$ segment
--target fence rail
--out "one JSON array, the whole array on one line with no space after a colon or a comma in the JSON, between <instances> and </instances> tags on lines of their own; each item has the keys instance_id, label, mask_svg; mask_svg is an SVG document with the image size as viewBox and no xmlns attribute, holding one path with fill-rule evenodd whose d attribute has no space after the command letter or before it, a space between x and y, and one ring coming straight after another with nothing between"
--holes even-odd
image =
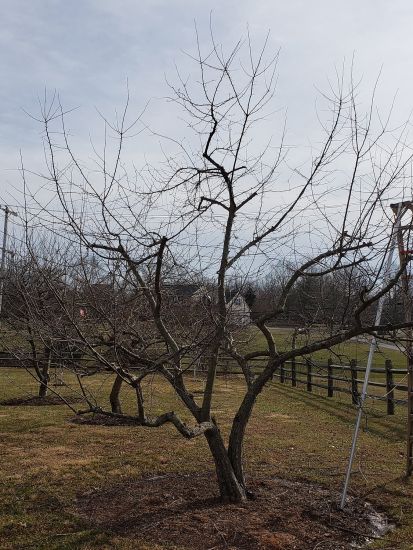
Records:
<instances>
[{"instance_id":1,"label":"fence rail","mask_svg":"<svg viewBox=\"0 0 413 550\"><path fill-rule=\"evenodd\" d=\"M326 364L316 363L310 358L303 360L293 360L283 363L273 376L273 380L277 380L282 384L290 383L292 387L304 388L308 392L312 392L314 388L326 390L327 397L332 398L338 393L350 394L353 404L357 405L360 397L360 390L364 379L358 375L366 372L365 367L358 365L354 359L347 365L335 364L330 358ZM407 377L407 369L393 368L392 361L387 358L384 368L375 367L370 370L373 375L381 375L383 381L369 380L369 387L382 389L383 393L369 393L368 397L387 402L387 414L394 415L396 405L405 405L408 400L396 396L396 392L407 393L408 385L402 383ZM4 352L0 352L0 367L20 367L29 368L33 365L30 360L19 359L12 355ZM242 374L238 364L231 358L221 356L218 369L218 375ZM100 367L93 357L81 359L82 366L86 372ZM256 373L266 367L262 359L253 359L250 363ZM194 374L201 373L205 370L199 362L191 362L188 370L193 370ZM58 368L64 366L65 358L61 358L51 363L51 367ZM73 365L73 360L67 359L67 366ZM397 381L394 376L402 376L401 380Z\"/></svg>"},{"instance_id":2,"label":"fence rail","mask_svg":"<svg viewBox=\"0 0 413 550\"><path fill-rule=\"evenodd\" d=\"M351 360L349 365L334 364L331 359L325 364L317 363L310 359L302 361L293 360L285 362L274 374L273 378L283 384L290 383L292 387L298 387L310 392L315 388L326 390L328 397L332 398L337 393L350 394L353 404L357 405L359 402L361 387L364 381L364 377L359 377L359 373L365 373L366 368L357 364L356 360ZM375 367L371 369L371 374L382 375L383 381L369 380L369 387L383 389L382 393L369 393L368 397L386 402L388 415L394 415L396 405L406 405L407 399L396 396L396 392L408 392L408 385L402 383L407 376L407 369L393 368L392 361L387 358L384 368ZM238 372L232 359L221 361L219 374L226 374ZM253 368L259 370L265 367L261 360ZM395 376L403 375L400 381L395 380Z\"/></svg>"}]
</instances>

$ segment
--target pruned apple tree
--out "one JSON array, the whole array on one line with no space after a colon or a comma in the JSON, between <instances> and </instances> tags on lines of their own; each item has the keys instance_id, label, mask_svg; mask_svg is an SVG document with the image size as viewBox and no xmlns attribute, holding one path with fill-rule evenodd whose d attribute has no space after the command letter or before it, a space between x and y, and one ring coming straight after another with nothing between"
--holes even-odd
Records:
<instances>
[{"instance_id":1,"label":"pruned apple tree","mask_svg":"<svg viewBox=\"0 0 413 550\"><path fill-rule=\"evenodd\" d=\"M220 496L227 501L242 501L251 494L243 469L243 448L247 426L258 397L283 362L330 348L357 336L378 331L371 316L381 295L394 289L409 262L408 255L381 291L383 261L388 248L392 221L388 200L410 197L412 156L407 145L406 126L394 131L387 116L377 115L373 92L367 102L359 95L360 85L343 72L320 99L320 131L311 148L305 146L305 127L300 136L289 136L287 121L278 108L276 89L278 55L270 56L266 47L256 50L248 38L226 53L213 39L206 53L198 46L192 58L194 72L188 77L179 73L168 89L172 115L179 108L187 136L166 135L131 115L131 100L114 122L104 118L105 134L103 149L94 151L94 164L90 168L73 150L65 112L57 97L44 104L41 117L48 169L41 182L55 198L54 209L43 206L42 231L48 231L72 248L80 266L85 258L95 258L101 284L112 291L99 301L99 289L84 272L81 278L96 302L95 330L86 330L49 279L50 291L55 293L73 339L98 360L113 376L111 399L100 403L89 398L80 414L95 413L126 419L137 426L158 427L170 422L184 438L205 437L215 464ZM282 316L291 294L317 281L330 281L325 288L334 288L333 281L346 281L348 300L340 305L345 314L298 345L277 347L272 326ZM246 387L227 434L221 432L219 415L212 414L217 375L223 356L233 362ZM251 326L236 321L234 294L228 299L229 285L243 297L253 281L259 283L276 266L283 265L283 276L275 294L255 316ZM144 382L150 375L164 378L192 420L186 421L169 407L154 416L148 411ZM163 143L159 162L139 168L124 157L125 145L142 129ZM205 382L202 393L194 395L188 387L188 375L195 363L201 360L205 371ZM31 204L44 204L35 189L33 176L22 166L28 216ZM122 412L120 390L127 385L134 390L136 413ZM401 322L392 330L406 326Z\"/></svg>"}]
</instances>

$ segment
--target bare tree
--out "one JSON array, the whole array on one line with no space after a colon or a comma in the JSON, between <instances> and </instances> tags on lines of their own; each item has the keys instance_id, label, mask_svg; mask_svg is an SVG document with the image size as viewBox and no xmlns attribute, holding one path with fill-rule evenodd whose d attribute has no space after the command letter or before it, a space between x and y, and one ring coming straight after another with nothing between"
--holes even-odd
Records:
<instances>
[{"instance_id":1,"label":"bare tree","mask_svg":"<svg viewBox=\"0 0 413 550\"><path fill-rule=\"evenodd\" d=\"M382 291L376 291L389 241L388 199L410 197L411 154L406 146L405 126L395 135L387 119L375 115L374 92L364 113L351 73L348 81L340 74L327 95L322 96L321 137L305 162L298 146L292 150L286 139L285 121L273 113L277 56L268 57L265 46L256 53L249 39L240 42L227 54L212 40L210 51L203 55L199 46L193 59L198 75L188 79L178 74L177 83L170 86L170 99L182 109L188 126L195 139L187 141L165 138L163 163L131 171L121 159L126 139L136 133L141 119L129 122L128 105L114 124L105 119L106 131L103 153L95 153L95 166L89 170L74 154L66 127L66 115L57 98L45 103L42 114L48 173L44 176L58 200L61 213L43 210L44 227L53 222L53 233L85 254L96 256L106 274L123 293L112 294L111 307L97 306L105 322L105 342L114 352L113 360L107 360L63 301L59 301L77 337L116 377L111 395L112 408L89 401L85 411L113 416L153 428L171 422L186 439L204 435L215 463L221 499L238 502L250 496L243 468L244 435L254 406L261 392L283 362L329 348L357 336L379 330L365 313L373 309L381 295L393 289L409 262L409 255ZM269 325L283 315L289 297L298 286L344 272L350 288L362 272L369 284L345 303L346 314L326 330L299 346L278 350ZM233 280L246 293L251 281L260 280L281 260L287 265L281 285L268 308L255 318L255 328L264 336L265 347L245 349L237 345L238 334L246 329L232 326L225 289ZM229 357L237 364L245 382L245 391L226 440L211 408L221 356ZM142 384L147 375L163 376L194 420L191 427L170 409L152 418L148 413ZM177 281L194 281L203 290L198 309L190 323L175 304L170 290ZM187 387L186 372L201 357L207 364L204 393L195 397ZM123 383L132 387L136 395L136 415L121 414L119 391ZM117 149L110 159L108 138L116 138ZM32 194L26 214L41 201ZM257 372L252 361L260 359L264 368ZM275 138L263 139L269 126ZM27 171L22 169L28 198ZM299 168L291 166L299 154Z\"/></svg>"},{"instance_id":2,"label":"bare tree","mask_svg":"<svg viewBox=\"0 0 413 550\"><path fill-rule=\"evenodd\" d=\"M46 398L50 392L50 381L52 369L56 373L56 366L62 372L66 369L73 373L84 375L97 372L99 365L93 352L94 347L99 347L106 357L110 348L106 341L104 324L98 325L111 305L114 292L111 285L103 283L99 276L100 269L92 262L79 255L62 241L58 242L53 238L46 240L38 235L36 240L30 239L13 250L13 259L10 263L7 276L5 292L7 330L2 332L0 342L3 350L11 355L13 361L23 367L37 380L39 387L38 398ZM95 322L91 333L83 318L86 312ZM82 327L83 336L88 339L88 347L76 332L76 324ZM52 390L55 395L59 395L56 391Z\"/></svg>"},{"instance_id":3,"label":"bare tree","mask_svg":"<svg viewBox=\"0 0 413 550\"><path fill-rule=\"evenodd\" d=\"M6 306L5 311L8 330L1 335L2 349L7 352L24 367L28 368L39 384L38 396L42 398L46 397L49 389L50 369L52 357L53 337L57 335L61 326L61 312L60 305L55 298L55 293L62 290L64 282L64 268L61 259L57 262L48 257L46 263L38 256L36 263L30 254L24 252L20 248L13 251L13 258L9 266L5 290Z\"/></svg>"}]
</instances>

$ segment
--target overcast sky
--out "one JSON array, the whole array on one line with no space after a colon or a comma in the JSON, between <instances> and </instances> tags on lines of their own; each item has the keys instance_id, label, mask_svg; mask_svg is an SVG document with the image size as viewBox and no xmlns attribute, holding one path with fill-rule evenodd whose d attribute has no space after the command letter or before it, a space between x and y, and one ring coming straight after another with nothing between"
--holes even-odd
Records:
<instances>
[{"instance_id":1,"label":"overcast sky","mask_svg":"<svg viewBox=\"0 0 413 550\"><path fill-rule=\"evenodd\" d=\"M296 143L307 143L317 132L317 122L315 114L316 87L323 88L338 66L355 56L358 75L363 76L363 85L367 90L383 65L378 104L384 108L389 105L397 91L396 119L408 118L413 105L413 75L411 70L413 55L413 3L408 0L306 0L228 1L164 0L0 0L0 68L1 76L0 99L0 198L9 200L7 188L16 182L19 148L23 151L26 164L36 166L42 154L40 127L25 112L38 113L38 101L45 89L58 91L66 108L78 107L71 120L71 131L78 144L77 151L82 154L90 135L95 136L103 128L95 108L110 116L124 103L127 78L132 99L132 109L138 113L148 99L154 98L147 113L148 120L157 130L173 134L177 114L168 110L160 99L168 93L165 78L174 77L174 64L186 70L189 62L183 51L193 52L195 44L194 21L198 28L202 43L209 40L209 21L211 12L216 40L228 46L245 34L248 25L253 42L260 44L270 30L269 50L281 49L277 105L288 112L288 138Z\"/></svg>"}]
</instances>

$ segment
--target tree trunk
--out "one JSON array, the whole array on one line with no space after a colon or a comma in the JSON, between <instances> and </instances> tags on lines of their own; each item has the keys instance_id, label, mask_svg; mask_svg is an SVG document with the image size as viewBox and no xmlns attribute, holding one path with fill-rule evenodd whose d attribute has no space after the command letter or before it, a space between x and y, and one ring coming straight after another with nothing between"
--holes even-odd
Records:
<instances>
[{"instance_id":1,"label":"tree trunk","mask_svg":"<svg viewBox=\"0 0 413 550\"><path fill-rule=\"evenodd\" d=\"M248 495L243 467L243 444L246 427L256 400L256 394L248 392L245 397L234 419L229 439L228 452L228 456L235 474L239 482Z\"/></svg>"},{"instance_id":2,"label":"tree trunk","mask_svg":"<svg viewBox=\"0 0 413 550\"><path fill-rule=\"evenodd\" d=\"M113 413L117 413L120 414L122 413L120 400L119 397L120 392L123 380L121 376L117 374L111 390L110 397L111 409Z\"/></svg>"},{"instance_id":3,"label":"tree trunk","mask_svg":"<svg viewBox=\"0 0 413 550\"><path fill-rule=\"evenodd\" d=\"M221 499L225 502L240 502L246 500L247 496L244 487L238 481L237 477L234 472L218 427L213 430L208 430L205 434L208 444L215 462L217 478Z\"/></svg>"},{"instance_id":4,"label":"tree trunk","mask_svg":"<svg viewBox=\"0 0 413 550\"><path fill-rule=\"evenodd\" d=\"M228 456L235 474L248 497L253 497L246 489L245 478L243 468L243 443L245 431L247 425L257 398L273 374L275 369L279 365L269 360L268 365L257 379L248 390L236 414L233 422L229 439L228 450Z\"/></svg>"},{"instance_id":5,"label":"tree trunk","mask_svg":"<svg viewBox=\"0 0 413 550\"><path fill-rule=\"evenodd\" d=\"M47 396L48 390L48 379L41 378L40 383L38 395L41 398L43 398Z\"/></svg>"},{"instance_id":6,"label":"tree trunk","mask_svg":"<svg viewBox=\"0 0 413 550\"><path fill-rule=\"evenodd\" d=\"M52 354L51 348L47 347L45 349L45 357L42 368L40 374L39 383L40 381L38 397L42 398L46 397L48 392L48 385L50 377L50 369Z\"/></svg>"}]
</instances>

